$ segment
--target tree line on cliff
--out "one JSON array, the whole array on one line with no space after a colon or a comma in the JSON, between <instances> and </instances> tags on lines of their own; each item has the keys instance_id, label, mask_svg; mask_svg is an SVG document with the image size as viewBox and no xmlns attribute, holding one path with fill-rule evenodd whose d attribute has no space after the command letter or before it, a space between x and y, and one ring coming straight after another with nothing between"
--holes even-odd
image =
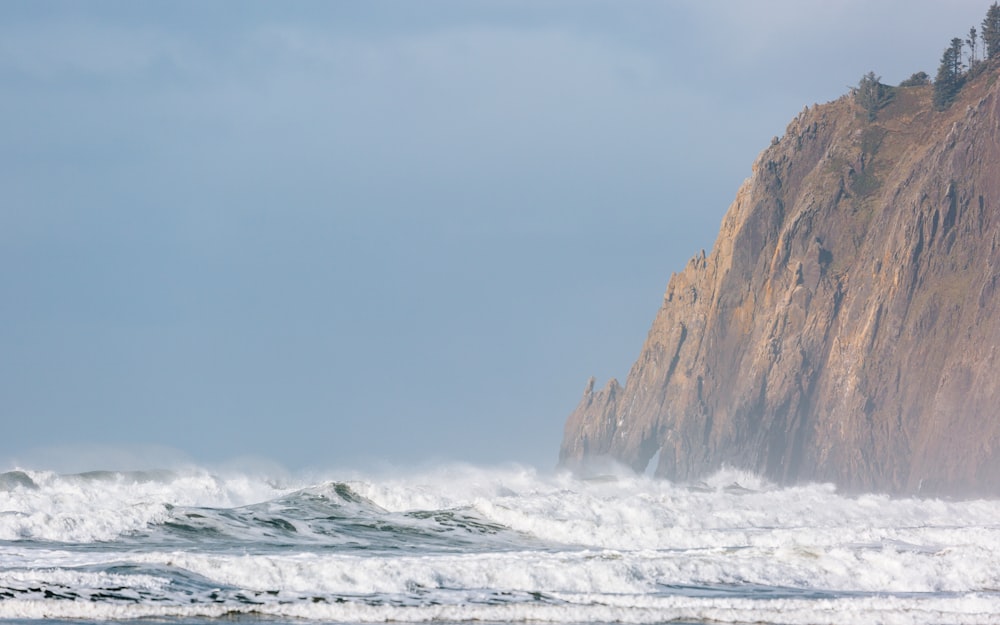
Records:
<instances>
[{"instance_id":1,"label":"tree line on cliff","mask_svg":"<svg viewBox=\"0 0 1000 625\"><path fill-rule=\"evenodd\" d=\"M949 46L944 50L934 83L934 106L940 110L948 107L955 98L967 79L975 76L986 67L986 63L1000 56L1000 3L994 2L989 8L978 33L973 26L964 40L959 37L953 38Z\"/></svg>"},{"instance_id":2,"label":"tree line on cliff","mask_svg":"<svg viewBox=\"0 0 1000 625\"><path fill-rule=\"evenodd\" d=\"M936 109L943 110L950 105L966 82L983 71L991 61L1000 57L1000 2L994 2L988 9L979 31L973 26L965 38L955 37L944 51L933 85L933 102ZM893 98L893 88L880 82L882 78L869 71L852 90L855 100L866 113L869 121L875 121L879 110ZM921 70L899 84L900 88L931 84L930 76Z\"/></svg>"}]
</instances>

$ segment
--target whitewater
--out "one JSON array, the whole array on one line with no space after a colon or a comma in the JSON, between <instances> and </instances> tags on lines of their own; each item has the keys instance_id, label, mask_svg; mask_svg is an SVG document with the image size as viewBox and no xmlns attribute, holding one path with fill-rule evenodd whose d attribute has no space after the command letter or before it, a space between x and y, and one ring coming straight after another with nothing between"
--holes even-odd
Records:
<instances>
[{"instance_id":1,"label":"whitewater","mask_svg":"<svg viewBox=\"0 0 1000 625\"><path fill-rule=\"evenodd\" d=\"M828 484L778 488L752 475L727 470L697 484L679 484L621 473L584 480L565 473L547 475L522 467L487 468L453 465L392 476L339 474L293 477L192 468L136 472L106 471L72 474L17 469L0 474L0 620L41 623L117 620L198 623L218 621L360 623L382 622L723 623L843 624L848 623L923 624L1000 623L1000 500L892 499L881 495L844 496Z\"/></svg>"}]
</instances>

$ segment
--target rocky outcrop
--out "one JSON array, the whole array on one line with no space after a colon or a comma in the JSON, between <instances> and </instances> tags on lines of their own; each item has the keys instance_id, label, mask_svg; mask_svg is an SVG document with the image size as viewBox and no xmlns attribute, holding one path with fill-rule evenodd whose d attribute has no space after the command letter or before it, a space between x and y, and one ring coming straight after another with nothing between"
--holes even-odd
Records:
<instances>
[{"instance_id":1,"label":"rocky outcrop","mask_svg":"<svg viewBox=\"0 0 1000 625\"><path fill-rule=\"evenodd\" d=\"M804 110L758 158L725 217L711 253L698 253L670 282L647 339L623 386L613 380L598 390L591 380L578 407L568 419L559 461L572 468L591 459L610 457L641 471L657 456L655 475L689 481L726 466L754 471L778 482L830 481L849 491L936 494L1000 494L1000 89L995 68L970 82L947 111L933 111L930 86L901 88L872 123L850 96Z\"/></svg>"}]
</instances>

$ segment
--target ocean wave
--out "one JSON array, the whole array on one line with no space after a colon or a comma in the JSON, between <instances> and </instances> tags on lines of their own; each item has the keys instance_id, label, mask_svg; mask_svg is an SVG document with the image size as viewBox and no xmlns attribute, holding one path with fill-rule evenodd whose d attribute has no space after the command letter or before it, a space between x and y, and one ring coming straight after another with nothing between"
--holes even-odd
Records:
<instances>
[{"instance_id":1,"label":"ocean wave","mask_svg":"<svg viewBox=\"0 0 1000 625\"><path fill-rule=\"evenodd\" d=\"M188 542L207 548L214 546L228 550L238 546L257 548L261 545L272 547L298 546L381 551L407 550L460 551L508 548L530 543L530 538L479 515L469 506L447 509L388 511L353 490L350 485L342 482L332 482L300 490L270 501L236 508L197 508L168 506L168 517L149 525L146 531L133 533L122 540L128 543L143 542L162 546Z\"/></svg>"},{"instance_id":2,"label":"ocean wave","mask_svg":"<svg viewBox=\"0 0 1000 625\"><path fill-rule=\"evenodd\" d=\"M780 488L750 475L724 471L698 484L675 484L622 473L581 480L567 474L541 475L527 468L484 469L458 465L402 476L330 476L297 480L195 470L133 473L111 472L65 475L21 470L0 493L0 618L79 618L208 617L228 614L341 621L503 620L652 622L671 619L800 622L788 614L813 615L803 623L844 622L823 614L884 614L889 622L985 623L1000 607L1000 502L893 499L881 495L842 496L827 484Z\"/></svg>"},{"instance_id":3,"label":"ocean wave","mask_svg":"<svg viewBox=\"0 0 1000 625\"><path fill-rule=\"evenodd\" d=\"M0 490L5 491L12 491L18 489L33 490L37 490L38 487L26 472L18 470L0 473Z\"/></svg>"},{"instance_id":4,"label":"ocean wave","mask_svg":"<svg viewBox=\"0 0 1000 625\"><path fill-rule=\"evenodd\" d=\"M16 475L18 479L7 479L8 488L0 489L0 541L35 540L71 543L107 542L141 531L168 518L171 506L201 506L227 508L270 499L290 492L270 481L244 475L221 477L204 470L123 472L103 471L63 475L47 471L16 470L3 475Z\"/></svg>"}]
</instances>

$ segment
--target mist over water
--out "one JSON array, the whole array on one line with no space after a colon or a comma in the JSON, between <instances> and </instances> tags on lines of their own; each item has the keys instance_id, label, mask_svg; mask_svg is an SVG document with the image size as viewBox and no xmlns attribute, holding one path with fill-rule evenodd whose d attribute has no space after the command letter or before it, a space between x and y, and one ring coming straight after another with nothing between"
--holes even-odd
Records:
<instances>
[{"instance_id":1,"label":"mist over water","mask_svg":"<svg viewBox=\"0 0 1000 625\"><path fill-rule=\"evenodd\" d=\"M748 473L722 472L699 484L680 485L639 476L613 475L590 480L518 467L492 468L452 465L396 475L331 474L310 476L186 468L168 470L98 471L70 474L36 470L13 470L0 474L0 619L90 620L160 618L186 622L242 617L271 621L303 619L325 622L569 622L992 623L1000 609L1000 502L893 499L876 495L845 497L826 484L779 489Z\"/></svg>"}]
</instances>

